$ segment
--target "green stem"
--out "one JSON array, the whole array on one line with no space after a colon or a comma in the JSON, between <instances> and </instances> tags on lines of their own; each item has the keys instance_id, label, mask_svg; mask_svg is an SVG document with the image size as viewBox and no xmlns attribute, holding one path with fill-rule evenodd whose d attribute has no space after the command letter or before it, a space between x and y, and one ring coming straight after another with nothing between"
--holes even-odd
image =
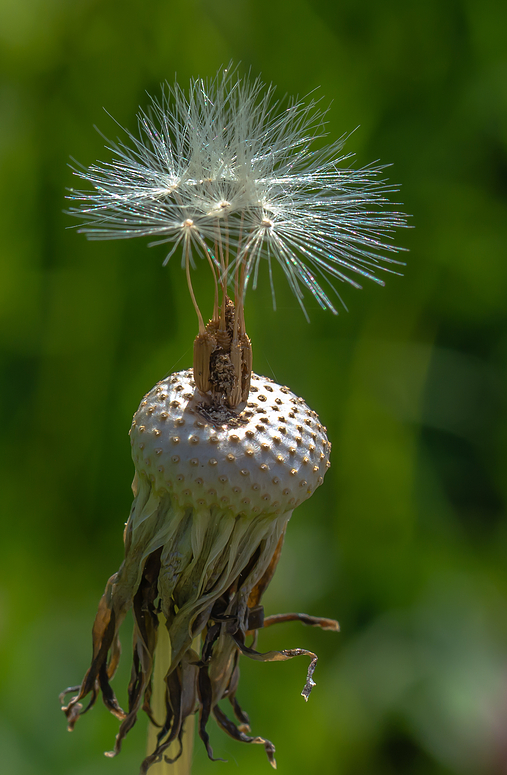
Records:
<instances>
[{"instance_id":1,"label":"green stem","mask_svg":"<svg viewBox=\"0 0 507 775\"><path fill-rule=\"evenodd\" d=\"M158 640L155 653L155 661L153 679L153 692L151 701L154 717L158 720L164 719L166 714L165 699L165 676L169 668L171 659L171 648L169 636L165 624L165 618L161 616L158 631ZM183 750L181 755L174 764L168 764L164 760L153 765L149 771L149 775L190 775L191 771L194 729L194 716L189 716L184 723L184 732L182 740ZM160 730L149 722L148 737L148 755L153 752L157 744L157 735ZM179 750L179 742L175 741L164 754L169 758L174 758Z\"/></svg>"}]
</instances>

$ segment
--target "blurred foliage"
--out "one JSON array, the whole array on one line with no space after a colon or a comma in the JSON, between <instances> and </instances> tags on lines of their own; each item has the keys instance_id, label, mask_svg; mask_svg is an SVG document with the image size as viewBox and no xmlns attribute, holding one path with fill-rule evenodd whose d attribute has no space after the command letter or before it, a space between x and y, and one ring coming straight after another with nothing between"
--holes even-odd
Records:
<instances>
[{"instance_id":1,"label":"blurred foliage","mask_svg":"<svg viewBox=\"0 0 507 775\"><path fill-rule=\"evenodd\" d=\"M67 166L70 155L86 165L106 155L99 131L114 138L119 131L102 106L122 125L135 130L135 111L165 78L212 75L231 60L277 84L280 92L305 94L316 88L330 101L329 132L333 138L360 126L347 143L361 165L378 158L395 164L389 175L403 184L402 201L415 229L398 237L410 251L405 277L387 276L387 288L342 289L350 313L334 317L310 306L310 326L281 282L274 314L267 283L250 295L247 313L256 370L288 385L322 415L334 443L332 468L323 488L294 514L281 564L265 603L269 613L294 609L339 618L343 632L337 636L290 625L261 634L261 649L300 646L318 651L317 686L307 706L299 696L305 669L302 663L244 664L240 696L256 731L274 740L281 773L336 775L499 775L507 769L506 400L507 196L507 7L490 0L431 0L419 5L393 0L198 1L1 0L0 7L0 156L2 257L0 267L3 439L0 569L0 743L2 770L11 775L112 775L135 772L144 750L145 722L137 724L119 759L105 760L102 751L111 749L117 724L100 704L68 736L56 696L63 687L80 680L89 660L91 623L105 582L122 560L121 532L129 511L131 466L127 430L141 396L168 371L189 366L195 319L177 260L162 269L163 248L147 249L143 241L88 243L68 226L63 191L74 182ZM239 745L215 730L212 743L229 764L211 764L198 744L193 772L268 772L262 749ZM129 669L129 633L126 625L123 665L115 683L123 702ZM206 299L206 289L196 274L197 296Z\"/></svg>"}]
</instances>

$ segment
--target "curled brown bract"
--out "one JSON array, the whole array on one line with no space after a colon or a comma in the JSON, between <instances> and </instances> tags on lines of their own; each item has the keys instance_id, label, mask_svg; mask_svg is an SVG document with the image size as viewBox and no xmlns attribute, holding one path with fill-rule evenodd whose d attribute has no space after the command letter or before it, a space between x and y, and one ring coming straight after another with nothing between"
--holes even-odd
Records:
<instances>
[{"instance_id":1,"label":"curled brown bract","mask_svg":"<svg viewBox=\"0 0 507 775\"><path fill-rule=\"evenodd\" d=\"M199 733L210 758L214 758L206 728L211 714L225 732L238 741L263 745L270 763L275 767L275 746L265 737L249 735L249 719L237 701L240 655L259 661L283 661L298 656L311 657L303 695L306 700L314 684L312 675L318 658L312 652L298 648L262 653L253 648L258 630L275 623L294 620L331 630L338 630L338 623L301 614L288 614L264 618L261 599L272 577L278 561L290 512L275 520L243 520L215 514L198 527L199 517L191 512L173 510L169 496L162 497L156 509L141 477L134 508L125 533L126 556L120 570L109 580L99 606L93 629L93 653L91 665L80 687L73 687L62 694L62 703L67 692L77 692L63 708L71 731L80 715L91 709L101 692L106 707L121 721L114 748L106 755L115 757L120 751L124 738L136 722L140 710L144 711L159 730L155 749L143 761L140 772L144 775L154 763L162 760L171 744L177 740L182 743L185 718L199 712ZM120 707L110 684L118 664L120 649L118 635L119 626L130 606L134 616L133 663L126 712ZM152 707L152 678L160 626L167 628L171 645L171 662L165 678L165 718L155 718ZM228 699L237 723L233 722L218 705ZM224 520L229 519L229 529L224 531ZM158 546L153 546L158 527ZM195 650L196 638L200 646L199 653ZM83 709L84 698L89 698L88 705ZM195 539L200 533L200 545Z\"/></svg>"}]
</instances>

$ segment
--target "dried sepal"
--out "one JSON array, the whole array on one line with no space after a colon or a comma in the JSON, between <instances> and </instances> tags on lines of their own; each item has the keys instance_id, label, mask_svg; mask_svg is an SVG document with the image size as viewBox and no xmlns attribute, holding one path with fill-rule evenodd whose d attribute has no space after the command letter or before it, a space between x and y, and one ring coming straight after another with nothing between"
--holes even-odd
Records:
<instances>
[{"instance_id":1,"label":"dried sepal","mask_svg":"<svg viewBox=\"0 0 507 775\"><path fill-rule=\"evenodd\" d=\"M336 620L320 617L308 616L310 615L299 613L288 613L284 614L272 615L264 619L263 627L268 627L275 624L296 621L298 621L308 626L315 627L319 627L321 630L339 632L340 628L339 624Z\"/></svg>"},{"instance_id":2,"label":"dried sepal","mask_svg":"<svg viewBox=\"0 0 507 775\"><path fill-rule=\"evenodd\" d=\"M143 550L132 519L126 533L126 558L121 570L113 576L102 599L94 630L94 659L81 687L70 689L79 692L64 709L71 729L82 711L81 699L91 694L90 707L95 703L100 689L107 707L121 722L114 749L106 755L114 756L120 752L123 740L134 724L140 710L144 710L159 730L155 749L143 761L140 772L145 775L153 763L162 761L171 743L182 738L185 719L199 710L199 733L210 758L214 759L207 730L208 719L213 715L221 728L238 741L263 745L270 762L275 768L274 745L263 736L249 736L249 720L236 699L240 653L258 661L282 661L303 655L311 658L303 694L306 700L314 684L312 677L317 660L316 655L305 649L289 649L262 653L245 644L247 636L271 624L296 618L310 625L338 630L337 623L300 614L264 618L260 601L278 562L290 511L268 524L264 518L236 520L213 510L201 526L196 513L191 520L184 509L168 521L167 501L154 511L143 477L133 514L136 521L165 527L157 540L164 544L146 554L151 542ZM130 590L134 615L134 656L127 714L119 707L109 684L118 660L117 624L125 605L126 583L133 584ZM171 665L165 677L166 718L154 718L151 706L151 684L156 646L161 625L167 627L171 644ZM228 698L238 722L238 727L219 709L218 702ZM146 556L139 579L132 571L135 561L131 554ZM233 545L243 547L242 557L230 557L228 548ZM219 525L220 517L230 525L230 537L224 545L224 525ZM202 646L198 655L191 644L200 633ZM197 551L198 542L202 547L193 558L187 547L193 545ZM200 596L195 597L195 589L201 589Z\"/></svg>"}]
</instances>

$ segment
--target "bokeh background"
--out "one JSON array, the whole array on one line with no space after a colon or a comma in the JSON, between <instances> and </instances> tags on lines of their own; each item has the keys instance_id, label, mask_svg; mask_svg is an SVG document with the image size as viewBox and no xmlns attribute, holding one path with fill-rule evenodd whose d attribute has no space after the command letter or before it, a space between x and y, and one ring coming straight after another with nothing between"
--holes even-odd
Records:
<instances>
[{"instance_id":1,"label":"bokeh background","mask_svg":"<svg viewBox=\"0 0 507 775\"><path fill-rule=\"evenodd\" d=\"M350 312L334 317L309 302L310 326L282 282L278 282L278 312L272 312L267 282L250 295L247 313L256 370L290 386L321 414L333 443L332 468L319 492L295 512L278 572L265 601L268 613L296 610L340 619L341 635L286 624L262 633L261 649L302 646L318 652L317 685L308 705L299 697L307 662L244 663L239 698L251 715L253 729L276 742L279 772L294 775L500 775L507 772L506 372L507 360L507 147L507 7L493 0L428 0L419 4L393 0L280 0L147 0L0 0L0 203L1 235L2 457L0 571L0 757L2 772L13 775L134 775L144 754L145 721L139 721L116 760L101 755L112 747L117 724L99 702L69 736L56 698L62 688L80 681L89 661L91 623L106 580L122 562L122 527L128 515L132 472L127 432L141 396L167 372L189 366L196 323L177 259L163 270L164 248L147 249L145 240L88 244L63 213L65 188L73 184L69 156L87 165L108 155L98 129L113 139L120 131L103 109L134 131L136 111L165 79L210 76L231 60L277 84L279 93L307 94L317 87L331 105L328 129L332 138L357 128L348 144L361 165L377 159L394 164L388 175L403 184L401 198L415 228L397 237L409 250L405 277L387 276L387 287L342 288ZM262 746L243 746L213 730L214 751L230 763L211 763L197 744L193 773L268 773ZM124 702L130 663L128 623L124 633L124 661L114 685Z\"/></svg>"}]
</instances>

